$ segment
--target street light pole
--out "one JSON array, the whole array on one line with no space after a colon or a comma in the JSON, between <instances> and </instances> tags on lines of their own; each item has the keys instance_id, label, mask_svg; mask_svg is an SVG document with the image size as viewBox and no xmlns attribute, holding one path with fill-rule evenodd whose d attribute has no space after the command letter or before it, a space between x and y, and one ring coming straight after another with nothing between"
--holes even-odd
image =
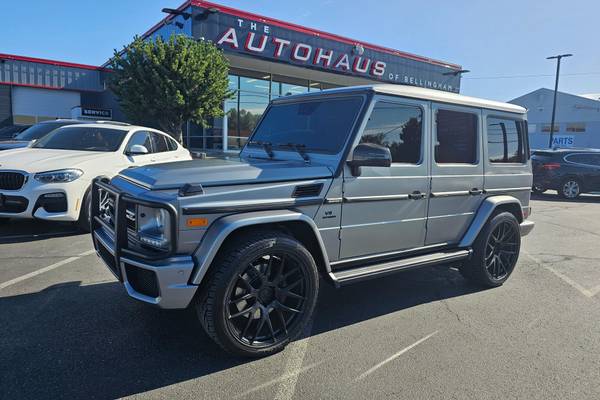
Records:
<instances>
[{"instance_id":1,"label":"street light pole","mask_svg":"<svg viewBox=\"0 0 600 400\"><path fill-rule=\"evenodd\" d=\"M556 112L557 96L559 80L560 69L561 59L565 57L571 57L573 54L562 54L554 56L547 57L548 60L553 59L557 59L557 66L555 84L553 104L552 115L551 120L550 131L549 144L549 148L552 148Z\"/></svg>"}]
</instances>

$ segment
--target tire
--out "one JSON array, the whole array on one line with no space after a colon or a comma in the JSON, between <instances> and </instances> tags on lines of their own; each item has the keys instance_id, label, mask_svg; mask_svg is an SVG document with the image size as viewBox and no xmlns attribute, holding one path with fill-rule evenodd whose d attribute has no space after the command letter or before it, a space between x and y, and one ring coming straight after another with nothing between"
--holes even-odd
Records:
<instances>
[{"instance_id":1,"label":"tire","mask_svg":"<svg viewBox=\"0 0 600 400\"><path fill-rule=\"evenodd\" d=\"M311 254L301 243L291 236L275 231L260 231L240 236L234 239L219 253L208 274L196 302L197 314L206 333L222 348L233 355L254 358L267 356L280 351L301 334L311 317L315 306L318 292L319 280L316 264Z\"/></svg>"},{"instance_id":2,"label":"tire","mask_svg":"<svg viewBox=\"0 0 600 400\"><path fill-rule=\"evenodd\" d=\"M547 189L539 185L535 185L535 183L532 187L532 192L534 193L541 194L547 191Z\"/></svg>"},{"instance_id":3,"label":"tire","mask_svg":"<svg viewBox=\"0 0 600 400\"><path fill-rule=\"evenodd\" d=\"M91 191L88 189L83 199L79 218L76 224L81 231L87 233L91 232Z\"/></svg>"},{"instance_id":4,"label":"tire","mask_svg":"<svg viewBox=\"0 0 600 400\"><path fill-rule=\"evenodd\" d=\"M567 178L561 182L558 192L559 196L565 199L573 200L577 198L582 192L582 185L581 181L575 178Z\"/></svg>"},{"instance_id":5,"label":"tire","mask_svg":"<svg viewBox=\"0 0 600 400\"><path fill-rule=\"evenodd\" d=\"M463 276L470 281L480 286L491 288L501 286L511 275L517 262L520 250L521 240L519 222L513 214L508 212L501 212L492 216L479 234L473 245L473 256L461 266L460 271Z\"/></svg>"}]
</instances>

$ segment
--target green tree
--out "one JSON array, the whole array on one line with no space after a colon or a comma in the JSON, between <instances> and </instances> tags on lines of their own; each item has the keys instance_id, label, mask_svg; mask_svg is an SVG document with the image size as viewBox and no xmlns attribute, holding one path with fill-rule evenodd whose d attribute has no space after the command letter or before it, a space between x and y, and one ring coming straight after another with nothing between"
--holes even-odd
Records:
<instances>
[{"instance_id":1,"label":"green tree","mask_svg":"<svg viewBox=\"0 0 600 400\"><path fill-rule=\"evenodd\" d=\"M114 71L109 80L109 87L117 97L124 113L133 123L157 127L170 134L178 141L182 142L182 125L188 120L205 127L209 118L223 116L223 101L232 95L228 88L228 76L229 64L222 52L212 42L198 41L184 35L172 35L167 42L159 37L154 40L143 40L138 37L120 52L116 51L110 65Z\"/></svg>"}]
</instances>

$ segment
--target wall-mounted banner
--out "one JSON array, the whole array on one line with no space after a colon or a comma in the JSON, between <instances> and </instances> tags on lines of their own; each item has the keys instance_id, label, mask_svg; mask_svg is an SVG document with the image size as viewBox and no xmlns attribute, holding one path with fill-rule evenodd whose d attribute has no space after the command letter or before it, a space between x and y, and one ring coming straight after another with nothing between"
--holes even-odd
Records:
<instances>
[{"instance_id":1,"label":"wall-mounted banner","mask_svg":"<svg viewBox=\"0 0 600 400\"><path fill-rule=\"evenodd\" d=\"M213 41L226 52L243 54L268 60L336 73L362 77L383 82L410 85L458 93L460 89L460 74L456 74L460 66L377 46L352 41L345 38L274 20L267 19L217 5L218 12L205 12L206 8L194 7L194 25L192 30L195 38Z\"/></svg>"}]
</instances>

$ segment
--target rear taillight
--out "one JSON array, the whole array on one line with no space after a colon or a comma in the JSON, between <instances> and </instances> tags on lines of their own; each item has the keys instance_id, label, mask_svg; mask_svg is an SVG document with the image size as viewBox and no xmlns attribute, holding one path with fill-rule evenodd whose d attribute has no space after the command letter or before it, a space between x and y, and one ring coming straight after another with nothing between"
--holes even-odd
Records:
<instances>
[{"instance_id":1,"label":"rear taillight","mask_svg":"<svg viewBox=\"0 0 600 400\"><path fill-rule=\"evenodd\" d=\"M547 170L553 170L558 169L562 166L558 163L547 163L542 165L542 169Z\"/></svg>"}]
</instances>

